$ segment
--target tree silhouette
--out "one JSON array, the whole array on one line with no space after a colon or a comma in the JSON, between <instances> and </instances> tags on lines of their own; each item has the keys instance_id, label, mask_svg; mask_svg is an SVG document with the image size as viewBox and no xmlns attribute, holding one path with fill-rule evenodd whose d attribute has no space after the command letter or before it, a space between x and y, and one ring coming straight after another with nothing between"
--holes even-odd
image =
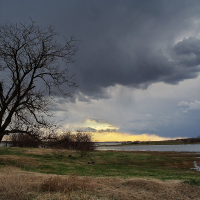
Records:
<instances>
[{"instance_id":1,"label":"tree silhouette","mask_svg":"<svg viewBox=\"0 0 200 200\"><path fill-rule=\"evenodd\" d=\"M75 87L74 75L69 75L68 63L74 62L74 57L77 47L73 36L68 40L64 38L62 44L56 41L61 38L52 26L44 28L38 26L32 19L29 25L20 23L14 24L7 23L0 26L0 110L0 141L2 140L3 136L12 133L25 133L38 139L44 129L50 129L55 125L48 119L51 117L51 113L49 109L53 98L57 91L63 95L70 95L70 93L66 91L66 85L70 87Z\"/></svg>"}]
</instances>

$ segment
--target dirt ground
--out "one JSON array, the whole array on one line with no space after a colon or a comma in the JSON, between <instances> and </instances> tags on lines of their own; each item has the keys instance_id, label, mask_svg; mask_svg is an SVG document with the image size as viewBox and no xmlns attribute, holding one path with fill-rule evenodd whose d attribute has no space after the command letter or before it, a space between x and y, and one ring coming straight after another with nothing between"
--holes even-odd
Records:
<instances>
[{"instance_id":1,"label":"dirt ground","mask_svg":"<svg viewBox=\"0 0 200 200\"><path fill-rule=\"evenodd\" d=\"M127 179L119 178L91 177L63 176L49 175L22 171L17 168L7 167L0 172L0 199L52 199L100 199L127 200L131 199L140 200L147 199L158 200L162 199L179 200L200 199L200 186L190 185L177 180L163 181L152 179L128 178Z\"/></svg>"}]
</instances>

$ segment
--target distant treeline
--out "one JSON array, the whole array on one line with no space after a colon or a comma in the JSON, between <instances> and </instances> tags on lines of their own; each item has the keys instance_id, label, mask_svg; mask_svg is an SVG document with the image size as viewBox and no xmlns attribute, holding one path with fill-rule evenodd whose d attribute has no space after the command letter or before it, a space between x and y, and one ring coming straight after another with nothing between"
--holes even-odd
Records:
<instances>
[{"instance_id":1,"label":"distant treeline","mask_svg":"<svg viewBox=\"0 0 200 200\"><path fill-rule=\"evenodd\" d=\"M122 143L122 145L169 145L184 144L191 144L200 143L200 136L196 137L198 138L183 138L174 140L170 140L156 141L127 141Z\"/></svg>"},{"instance_id":2,"label":"distant treeline","mask_svg":"<svg viewBox=\"0 0 200 200\"><path fill-rule=\"evenodd\" d=\"M200 137L199 136L196 138L187 138L181 139L177 139L177 141L183 141L185 143L200 143Z\"/></svg>"},{"instance_id":3,"label":"distant treeline","mask_svg":"<svg viewBox=\"0 0 200 200\"><path fill-rule=\"evenodd\" d=\"M49 148L66 149L75 150L86 151L90 151L95 149L95 145L92 141L91 134L80 131L75 132L77 133L71 133L73 132L69 131L65 133L60 135L55 135L52 137L50 137L43 141L38 138L32 137L26 134L21 133L15 134L10 135L9 139L9 143L11 143L13 147L24 147L39 148L37 147L45 148Z\"/></svg>"}]
</instances>

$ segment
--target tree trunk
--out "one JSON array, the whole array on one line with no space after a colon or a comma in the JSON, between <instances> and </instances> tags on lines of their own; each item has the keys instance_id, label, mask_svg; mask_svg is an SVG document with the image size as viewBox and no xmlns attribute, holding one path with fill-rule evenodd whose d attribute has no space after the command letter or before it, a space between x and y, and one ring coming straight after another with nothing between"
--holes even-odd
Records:
<instances>
[{"instance_id":1,"label":"tree trunk","mask_svg":"<svg viewBox=\"0 0 200 200\"><path fill-rule=\"evenodd\" d=\"M0 144L2 140L2 139L4 135L2 134L0 134Z\"/></svg>"}]
</instances>

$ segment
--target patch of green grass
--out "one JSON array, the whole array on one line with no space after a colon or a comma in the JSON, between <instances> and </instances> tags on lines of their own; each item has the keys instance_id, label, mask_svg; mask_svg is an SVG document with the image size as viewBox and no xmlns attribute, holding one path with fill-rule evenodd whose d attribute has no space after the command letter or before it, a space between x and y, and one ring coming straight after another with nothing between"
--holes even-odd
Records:
<instances>
[{"instance_id":1,"label":"patch of green grass","mask_svg":"<svg viewBox=\"0 0 200 200\"><path fill-rule=\"evenodd\" d=\"M7 147L4 147L0 148L0 155L23 155L23 149L19 148L11 148Z\"/></svg>"},{"instance_id":2,"label":"patch of green grass","mask_svg":"<svg viewBox=\"0 0 200 200\"><path fill-rule=\"evenodd\" d=\"M46 173L59 174L63 175L68 174L76 174L80 176L103 176L134 177L144 177L155 178L164 180L171 179L187 180L199 178L200 182L199 172L190 169L194 167L194 161L200 162L200 155L191 153L190 154L186 154L175 152L128 152L106 151L95 151L89 152L83 157L81 157L81 152L77 151L61 150L40 149L20 148L6 148L2 147L0 150L0 167L3 167L7 165L17 166L24 170ZM94 164L88 164L88 162L94 162Z\"/></svg>"},{"instance_id":3,"label":"patch of green grass","mask_svg":"<svg viewBox=\"0 0 200 200\"><path fill-rule=\"evenodd\" d=\"M193 185L200 186L200 180L192 179L188 180L184 180L186 181L182 182L190 185Z\"/></svg>"}]
</instances>

